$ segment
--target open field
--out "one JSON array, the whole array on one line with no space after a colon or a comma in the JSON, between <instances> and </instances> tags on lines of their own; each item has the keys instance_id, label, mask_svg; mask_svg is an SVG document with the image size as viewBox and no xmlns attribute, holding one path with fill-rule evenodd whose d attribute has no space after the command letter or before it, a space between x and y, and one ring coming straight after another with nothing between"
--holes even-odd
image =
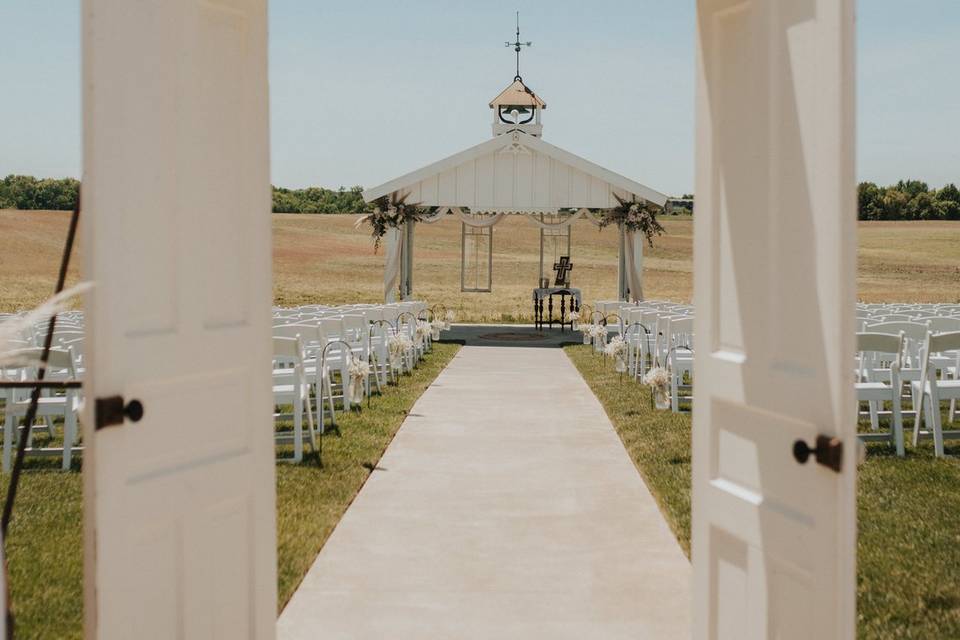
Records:
<instances>
[{"instance_id":1,"label":"open field","mask_svg":"<svg viewBox=\"0 0 960 640\"><path fill-rule=\"evenodd\" d=\"M382 251L375 256L367 228L354 229L355 215L274 214L274 297L277 304L371 302L382 301ZM538 278L539 230L520 217L511 217L494 227L494 266L493 293L460 293L460 224L453 220L418 227L415 254L417 262L414 273L416 295L432 303L441 302L457 310L461 321L505 321L530 320L530 291ZM960 222L860 222L859 295L864 301L960 301ZM1 210L0 215L0 312L33 306L52 291L69 213ZM647 296L688 302L692 294L692 220L687 217L663 218L667 232L645 256L645 285ZM590 222L580 221L574 225L572 245L573 285L582 289L586 301L614 297L616 286L616 232L610 228L599 232ZM76 280L79 266L76 257L71 274Z\"/></svg>"}]
</instances>

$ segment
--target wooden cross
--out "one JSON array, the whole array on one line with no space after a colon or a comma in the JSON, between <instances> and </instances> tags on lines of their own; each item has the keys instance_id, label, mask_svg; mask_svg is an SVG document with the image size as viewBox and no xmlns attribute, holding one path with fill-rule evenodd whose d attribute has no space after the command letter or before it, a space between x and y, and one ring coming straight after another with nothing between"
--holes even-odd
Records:
<instances>
[{"instance_id":1,"label":"wooden cross","mask_svg":"<svg viewBox=\"0 0 960 640\"><path fill-rule=\"evenodd\" d=\"M554 264L553 268L557 273L555 282L555 286L568 286L569 272L573 270L574 265L570 261L569 256L561 256L559 262Z\"/></svg>"}]
</instances>

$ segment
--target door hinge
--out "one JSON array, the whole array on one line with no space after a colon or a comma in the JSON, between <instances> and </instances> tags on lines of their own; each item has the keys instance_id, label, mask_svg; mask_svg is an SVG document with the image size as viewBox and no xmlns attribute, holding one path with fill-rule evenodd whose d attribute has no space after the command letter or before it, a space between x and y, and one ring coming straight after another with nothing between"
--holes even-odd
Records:
<instances>
[{"instance_id":1,"label":"door hinge","mask_svg":"<svg viewBox=\"0 0 960 640\"><path fill-rule=\"evenodd\" d=\"M793 457L801 464L805 464L812 453L818 463L831 469L837 473L841 472L843 456L843 443L840 438L823 435L818 435L816 441L816 447L812 448L802 439L796 440L793 446Z\"/></svg>"},{"instance_id":2,"label":"door hinge","mask_svg":"<svg viewBox=\"0 0 960 640\"><path fill-rule=\"evenodd\" d=\"M120 425L127 419L133 422L137 422L143 417L144 411L142 403L135 399L125 404L123 397L119 395L95 399L95 424L96 430L111 426Z\"/></svg>"}]
</instances>

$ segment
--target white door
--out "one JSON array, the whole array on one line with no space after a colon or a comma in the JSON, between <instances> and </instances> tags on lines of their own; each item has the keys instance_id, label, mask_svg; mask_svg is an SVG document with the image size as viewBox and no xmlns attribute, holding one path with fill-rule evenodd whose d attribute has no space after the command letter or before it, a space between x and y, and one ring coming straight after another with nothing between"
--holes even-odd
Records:
<instances>
[{"instance_id":1,"label":"white door","mask_svg":"<svg viewBox=\"0 0 960 640\"><path fill-rule=\"evenodd\" d=\"M81 217L85 277L96 284L88 302L89 360L85 383L85 629L87 638L272 638L276 612L275 492L270 380L271 265L266 0L83 0L84 168ZM143 403L143 420L95 429L95 399L117 396Z\"/></svg>"},{"instance_id":2,"label":"white door","mask_svg":"<svg viewBox=\"0 0 960 640\"><path fill-rule=\"evenodd\" d=\"M695 639L852 639L855 626L855 509L856 441L852 379L855 293L854 34L853 0L698 0L697 171L695 224L696 384L693 445L693 538ZM793 457L797 440L815 446L818 435L838 437L843 446L839 473L811 457L804 465Z\"/></svg>"}]
</instances>

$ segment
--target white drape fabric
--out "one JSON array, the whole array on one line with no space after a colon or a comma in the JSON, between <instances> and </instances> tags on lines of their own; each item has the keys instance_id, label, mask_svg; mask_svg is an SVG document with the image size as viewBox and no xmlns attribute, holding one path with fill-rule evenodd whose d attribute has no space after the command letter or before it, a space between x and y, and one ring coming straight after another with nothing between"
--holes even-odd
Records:
<instances>
[{"instance_id":1,"label":"white drape fabric","mask_svg":"<svg viewBox=\"0 0 960 640\"><path fill-rule=\"evenodd\" d=\"M525 216L533 224L539 228L547 230L558 230L569 226L579 219L584 217L594 224L599 226L599 221L593 213L588 209L582 208L577 211L559 223L547 223L539 220L535 213Z\"/></svg>"},{"instance_id":2,"label":"white drape fabric","mask_svg":"<svg viewBox=\"0 0 960 640\"><path fill-rule=\"evenodd\" d=\"M384 282L385 303L391 303L396 302L400 276L402 252L402 240L401 235L404 231L394 228L388 228L384 237L385 257Z\"/></svg>"},{"instance_id":3,"label":"white drape fabric","mask_svg":"<svg viewBox=\"0 0 960 640\"><path fill-rule=\"evenodd\" d=\"M626 283L629 290L629 302L638 302L643 301L642 277L643 261L643 245L645 238L643 234L626 230L625 235L624 249L625 253L625 269Z\"/></svg>"}]
</instances>

